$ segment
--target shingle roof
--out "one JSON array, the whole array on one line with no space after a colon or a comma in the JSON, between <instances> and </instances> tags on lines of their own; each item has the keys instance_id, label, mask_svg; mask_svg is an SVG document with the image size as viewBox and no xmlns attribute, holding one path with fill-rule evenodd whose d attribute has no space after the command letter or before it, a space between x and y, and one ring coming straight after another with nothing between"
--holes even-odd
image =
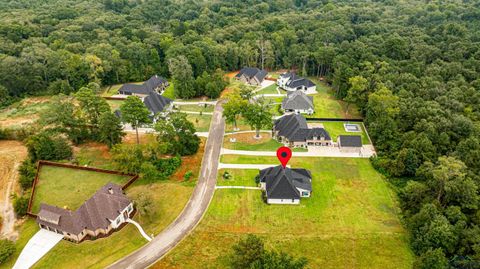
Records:
<instances>
[{"instance_id":1,"label":"shingle roof","mask_svg":"<svg viewBox=\"0 0 480 269\"><path fill-rule=\"evenodd\" d=\"M290 114L282 117L278 119L274 122L274 127L279 136L286 137L290 141L299 142L313 139L313 137L318 137L316 138L324 137L325 140L331 140L331 138L327 131L323 128L308 128L305 118L301 115L297 114Z\"/></svg>"},{"instance_id":2,"label":"shingle roof","mask_svg":"<svg viewBox=\"0 0 480 269\"><path fill-rule=\"evenodd\" d=\"M236 76L238 78L244 75L248 78L251 79L254 77L256 77L259 81L263 81L263 80L266 76L269 73L264 70L261 70L257 68L251 67L243 67Z\"/></svg>"},{"instance_id":3,"label":"shingle roof","mask_svg":"<svg viewBox=\"0 0 480 269\"><path fill-rule=\"evenodd\" d=\"M362 147L362 141L361 136L349 135L340 135L338 138L338 140L339 146L344 147Z\"/></svg>"},{"instance_id":4,"label":"shingle roof","mask_svg":"<svg viewBox=\"0 0 480 269\"><path fill-rule=\"evenodd\" d=\"M287 72L280 75L281 78L289 78L293 76L295 76L295 72L291 71L289 72Z\"/></svg>"},{"instance_id":5,"label":"shingle roof","mask_svg":"<svg viewBox=\"0 0 480 269\"><path fill-rule=\"evenodd\" d=\"M164 110L165 106L166 106L172 102L172 100L159 94L155 92L151 92L148 96L144 98L144 103L147 108L154 114L155 114Z\"/></svg>"},{"instance_id":6,"label":"shingle roof","mask_svg":"<svg viewBox=\"0 0 480 269\"><path fill-rule=\"evenodd\" d=\"M266 193L268 198L281 199L297 199L301 196L298 188L310 191L312 190L311 179L311 175L310 171L303 169L298 169L284 168L280 165L278 166L272 167L261 170L259 176L261 182L265 182L266 186Z\"/></svg>"},{"instance_id":7,"label":"shingle roof","mask_svg":"<svg viewBox=\"0 0 480 269\"><path fill-rule=\"evenodd\" d=\"M295 91L293 92L288 92L286 97L283 99L282 104L283 109L298 109L303 110L314 109L313 98L313 96L309 96L304 93L305 92L299 91Z\"/></svg>"},{"instance_id":8,"label":"shingle roof","mask_svg":"<svg viewBox=\"0 0 480 269\"><path fill-rule=\"evenodd\" d=\"M289 139L293 137L295 133L296 132L300 129L306 129L308 128L307 123L304 117L300 115L296 114L289 114L291 115L286 115L276 120L275 119L274 126L275 130L279 131L277 135L285 137Z\"/></svg>"},{"instance_id":9,"label":"shingle roof","mask_svg":"<svg viewBox=\"0 0 480 269\"><path fill-rule=\"evenodd\" d=\"M296 88L302 86L308 88L316 85L311 81L309 79L298 77L293 77L295 78L291 78L287 83L286 86L290 88Z\"/></svg>"},{"instance_id":10,"label":"shingle roof","mask_svg":"<svg viewBox=\"0 0 480 269\"><path fill-rule=\"evenodd\" d=\"M151 77L151 78L140 85L134 84L126 84L122 85L120 89L117 91L121 94L129 93L131 94L135 93L136 94L143 94L147 95L151 92L152 92L163 83L167 83L167 80L159 76L155 75Z\"/></svg>"},{"instance_id":11,"label":"shingle roof","mask_svg":"<svg viewBox=\"0 0 480 269\"><path fill-rule=\"evenodd\" d=\"M140 94L147 94L151 91L144 86L146 85L129 84L125 84L121 86L121 88L117 91L121 94L126 94L128 93L133 94L131 93Z\"/></svg>"},{"instance_id":12,"label":"shingle roof","mask_svg":"<svg viewBox=\"0 0 480 269\"><path fill-rule=\"evenodd\" d=\"M45 204L40 204L40 211L37 218L37 223L46 225L71 234L78 234L85 229L94 231L100 228L105 229L111 224L110 220L114 220L131 202L123 192L121 186L112 183L108 183L99 190L75 211L73 211ZM58 225L43 219L48 219L53 215L59 215L59 220Z\"/></svg>"}]
</instances>

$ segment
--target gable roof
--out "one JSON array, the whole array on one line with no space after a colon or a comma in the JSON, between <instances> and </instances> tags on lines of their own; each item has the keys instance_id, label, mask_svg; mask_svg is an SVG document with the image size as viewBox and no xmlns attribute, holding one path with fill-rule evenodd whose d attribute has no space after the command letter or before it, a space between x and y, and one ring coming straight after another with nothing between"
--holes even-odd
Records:
<instances>
[{"instance_id":1,"label":"gable roof","mask_svg":"<svg viewBox=\"0 0 480 269\"><path fill-rule=\"evenodd\" d=\"M143 85L131 84L123 84L118 91L121 94L129 94L127 93L133 94L131 93L140 94L148 94L150 91L142 84Z\"/></svg>"},{"instance_id":2,"label":"gable roof","mask_svg":"<svg viewBox=\"0 0 480 269\"><path fill-rule=\"evenodd\" d=\"M266 193L268 198L280 199L299 199L301 195L298 189L302 189L310 191L312 190L311 179L311 174L308 170L299 168L295 169L288 168L284 168L280 165L278 166L272 167L261 170L259 176L261 182L265 182L266 189Z\"/></svg>"},{"instance_id":3,"label":"gable roof","mask_svg":"<svg viewBox=\"0 0 480 269\"><path fill-rule=\"evenodd\" d=\"M267 71L258 69L259 68L251 67L243 67L235 77L238 78L239 78L243 75L247 77L248 79L257 78L257 80L261 81L265 78L268 73Z\"/></svg>"},{"instance_id":4,"label":"gable roof","mask_svg":"<svg viewBox=\"0 0 480 269\"><path fill-rule=\"evenodd\" d=\"M340 135L338 138L338 142L339 146L344 147L362 147L362 141L361 136L355 135Z\"/></svg>"},{"instance_id":5,"label":"gable roof","mask_svg":"<svg viewBox=\"0 0 480 269\"><path fill-rule=\"evenodd\" d=\"M292 77L286 84L286 86L290 88L295 88L303 86L307 88L315 86L315 84L310 80L305 78L299 77Z\"/></svg>"},{"instance_id":6,"label":"gable roof","mask_svg":"<svg viewBox=\"0 0 480 269\"><path fill-rule=\"evenodd\" d=\"M90 198L81 205L77 210L73 211L42 203L40 206L40 211L36 219L37 223L46 225L71 234L79 234L85 229L94 231L101 228L104 229L110 225L110 220L114 220L131 202L123 192L121 186L112 183L108 183L99 190ZM52 216L57 217L58 215L58 221L54 223L50 221Z\"/></svg>"},{"instance_id":7,"label":"gable roof","mask_svg":"<svg viewBox=\"0 0 480 269\"><path fill-rule=\"evenodd\" d=\"M279 77L281 78L288 79L292 77L293 76L295 76L295 72L291 71L287 72L282 74L281 73Z\"/></svg>"},{"instance_id":8,"label":"gable roof","mask_svg":"<svg viewBox=\"0 0 480 269\"><path fill-rule=\"evenodd\" d=\"M118 91L121 94L129 93L132 94L142 94L147 95L161 85L161 84L168 83L165 79L157 75L154 75L149 79L142 84L141 85L135 84L126 84L122 85Z\"/></svg>"},{"instance_id":9,"label":"gable roof","mask_svg":"<svg viewBox=\"0 0 480 269\"><path fill-rule=\"evenodd\" d=\"M149 110L151 113L156 114L159 112L163 111L166 106L172 102L172 100L159 94L155 92L151 92L147 97L145 97L143 101L145 105Z\"/></svg>"},{"instance_id":10,"label":"gable roof","mask_svg":"<svg viewBox=\"0 0 480 269\"><path fill-rule=\"evenodd\" d=\"M296 114L289 114L291 115L286 115L274 121L274 128L278 131L278 135L281 136L288 138L290 140L299 129L306 129L308 128L307 123L304 117L300 115Z\"/></svg>"},{"instance_id":11,"label":"gable roof","mask_svg":"<svg viewBox=\"0 0 480 269\"><path fill-rule=\"evenodd\" d=\"M314 109L313 98L313 96L309 96L304 93L305 92L299 91L295 91L293 92L288 92L286 97L282 100L282 105L283 109L299 109L303 110Z\"/></svg>"},{"instance_id":12,"label":"gable roof","mask_svg":"<svg viewBox=\"0 0 480 269\"><path fill-rule=\"evenodd\" d=\"M302 115L298 114L290 114L282 117L278 119L274 122L274 130L278 131L278 135L286 138L290 141L299 142L313 139L313 137L322 137L326 140L331 140L329 133L323 128L309 128L305 119Z\"/></svg>"}]
</instances>

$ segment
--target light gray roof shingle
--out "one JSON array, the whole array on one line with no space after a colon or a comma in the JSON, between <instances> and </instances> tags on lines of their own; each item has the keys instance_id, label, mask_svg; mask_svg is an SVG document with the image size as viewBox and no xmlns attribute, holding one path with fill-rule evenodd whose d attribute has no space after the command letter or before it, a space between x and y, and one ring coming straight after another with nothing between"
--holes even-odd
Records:
<instances>
[{"instance_id":1,"label":"light gray roof shingle","mask_svg":"<svg viewBox=\"0 0 480 269\"><path fill-rule=\"evenodd\" d=\"M243 67L236 76L238 78L244 75L249 79L256 77L260 82L264 80L264 79L268 73L267 71L259 69L260 68L250 67Z\"/></svg>"},{"instance_id":2,"label":"light gray roof shingle","mask_svg":"<svg viewBox=\"0 0 480 269\"><path fill-rule=\"evenodd\" d=\"M293 92L288 92L286 97L282 100L282 105L283 109L288 110L296 110L294 109L303 110L314 109L313 98L313 96L309 96L304 93L305 92L299 91L295 91Z\"/></svg>"}]
</instances>

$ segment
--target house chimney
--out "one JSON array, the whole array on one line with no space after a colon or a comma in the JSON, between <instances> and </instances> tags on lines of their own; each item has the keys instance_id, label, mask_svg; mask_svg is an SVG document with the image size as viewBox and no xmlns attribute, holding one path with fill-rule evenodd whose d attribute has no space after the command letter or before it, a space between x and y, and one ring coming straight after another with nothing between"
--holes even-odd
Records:
<instances>
[{"instance_id":1,"label":"house chimney","mask_svg":"<svg viewBox=\"0 0 480 269\"><path fill-rule=\"evenodd\" d=\"M113 190L110 186L108 189L108 192L111 194L113 194Z\"/></svg>"}]
</instances>

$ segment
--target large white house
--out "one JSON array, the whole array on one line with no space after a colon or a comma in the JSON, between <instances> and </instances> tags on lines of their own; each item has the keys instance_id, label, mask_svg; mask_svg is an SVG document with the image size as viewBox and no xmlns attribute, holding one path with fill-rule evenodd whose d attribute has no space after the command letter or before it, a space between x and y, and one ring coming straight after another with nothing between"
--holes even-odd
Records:
<instances>
[{"instance_id":1,"label":"large white house","mask_svg":"<svg viewBox=\"0 0 480 269\"><path fill-rule=\"evenodd\" d=\"M36 221L40 228L63 235L64 239L75 242L80 242L86 238L94 239L108 235L118 228L129 219L133 212L133 204L123 192L122 187L112 183L108 183L98 191L75 211L70 210L42 203Z\"/></svg>"},{"instance_id":2,"label":"large white house","mask_svg":"<svg viewBox=\"0 0 480 269\"><path fill-rule=\"evenodd\" d=\"M288 91L298 91L300 90L307 93L315 93L316 91L316 85L310 80L309 79L297 76L295 73L291 72L286 72L288 73L281 74L277 80L277 85L281 88Z\"/></svg>"},{"instance_id":3,"label":"large white house","mask_svg":"<svg viewBox=\"0 0 480 269\"><path fill-rule=\"evenodd\" d=\"M261 170L259 174L259 179L261 187L265 192L268 204L300 204L300 198L310 197L312 191L311 174L310 170L295 168L296 169L286 168L280 165L279 166L271 167Z\"/></svg>"}]
</instances>

